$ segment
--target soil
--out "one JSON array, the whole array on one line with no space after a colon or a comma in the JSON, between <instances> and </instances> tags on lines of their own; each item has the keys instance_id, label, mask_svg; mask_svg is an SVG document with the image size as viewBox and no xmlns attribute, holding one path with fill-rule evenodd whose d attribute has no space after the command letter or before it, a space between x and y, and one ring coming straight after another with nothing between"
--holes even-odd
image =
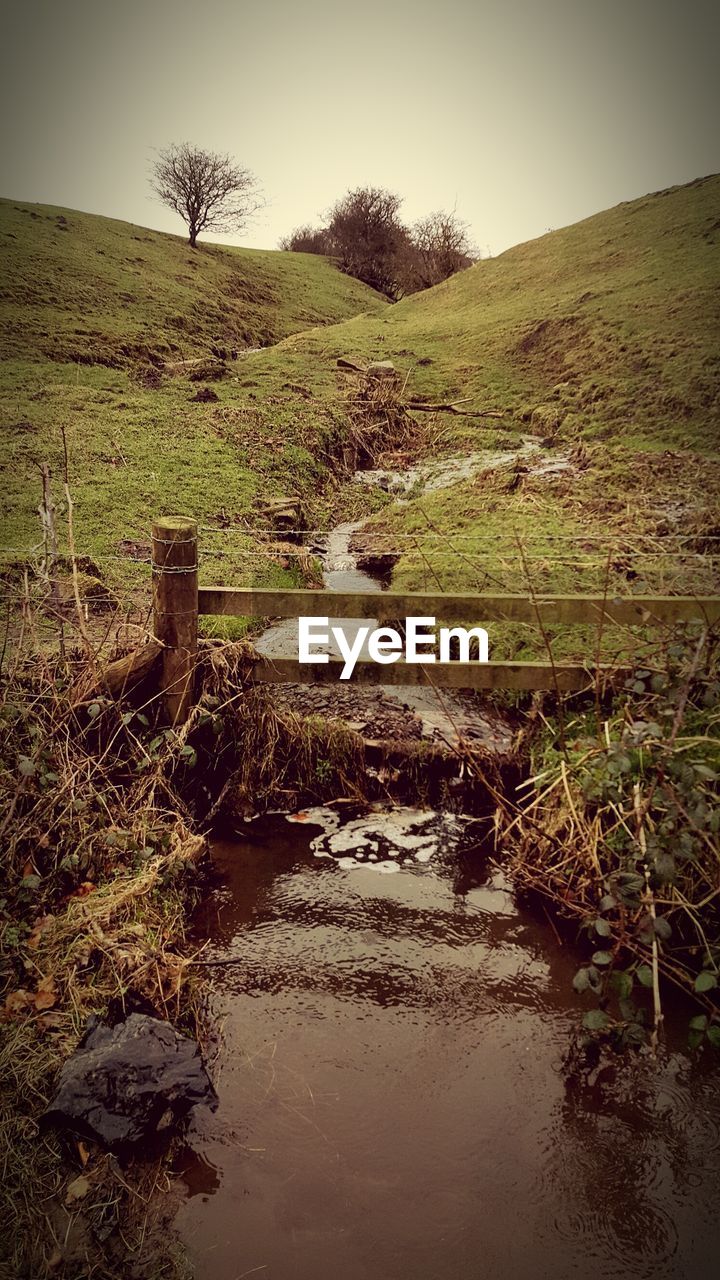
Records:
<instances>
[{"instance_id":1,"label":"soil","mask_svg":"<svg viewBox=\"0 0 720 1280\"><path fill-rule=\"evenodd\" d=\"M279 705L288 707L301 716L320 716L327 719L340 720L367 739L400 741L421 739L422 733L422 722L410 708L385 693L382 689L330 686L307 686L287 683L273 686L273 695Z\"/></svg>"}]
</instances>

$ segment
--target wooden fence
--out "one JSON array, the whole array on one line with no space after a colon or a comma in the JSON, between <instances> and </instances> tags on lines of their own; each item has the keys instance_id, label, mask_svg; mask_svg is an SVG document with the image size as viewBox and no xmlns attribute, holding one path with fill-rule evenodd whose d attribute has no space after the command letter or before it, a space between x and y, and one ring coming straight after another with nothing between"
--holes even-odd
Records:
<instances>
[{"instance_id":1,"label":"wooden fence","mask_svg":"<svg viewBox=\"0 0 720 1280\"><path fill-rule=\"evenodd\" d=\"M192 704L199 615L262 617L327 616L392 622L411 616L433 616L445 622L476 620L476 626L495 621L523 622L537 626L579 624L657 625L700 620L710 627L720 621L720 597L641 596L617 598L598 595L531 595L468 593L339 592L220 587L198 588L198 538L196 521L167 517L153 523L152 544L154 635L162 646L162 684L170 723L183 723ZM610 675L609 668L565 662L436 661L430 665L399 662L382 666L369 659L360 659L351 680L364 685L426 685L445 688L579 691ZM327 664L306 664L293 657L268 658L260 655L253 670L254 679L265 682L334 683L344 664L342 658L331 658Z\"/></svg>"}]
</instances>

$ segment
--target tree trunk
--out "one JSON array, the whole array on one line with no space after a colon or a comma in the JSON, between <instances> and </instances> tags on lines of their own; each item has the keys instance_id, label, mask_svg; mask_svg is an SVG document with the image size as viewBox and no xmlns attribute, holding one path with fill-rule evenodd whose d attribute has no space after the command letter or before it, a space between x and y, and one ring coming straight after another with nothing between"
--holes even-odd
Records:
<instances>
[{"instance_id":1,"label":"tree trunk","mask_svg":"<svg viewBox=\"0 0 720 1280\"><path fill-rule=\"evenodd\" d=\"M195 248L197 241L197 235L198 233L195 227L190 226L189 231L189 241L190 247Z\"/></svg>"}]
</instances>

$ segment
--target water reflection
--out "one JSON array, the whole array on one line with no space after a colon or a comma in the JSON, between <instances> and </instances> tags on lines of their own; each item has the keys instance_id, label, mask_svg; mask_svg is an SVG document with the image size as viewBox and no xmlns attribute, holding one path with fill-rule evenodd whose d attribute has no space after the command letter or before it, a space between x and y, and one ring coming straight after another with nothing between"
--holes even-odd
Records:
<instances>
[{"instance_id":1,"label":"water reflection","mask_svg":"<svg viewBox=\"0 0 720 1280\"><path fill-rule=\"evenodd\" d=\"M570 987L576 961L547 929L517 908L502 875L468 852L478 833L467 824L449 824L429 861L401 864L408 847L394 849L399 871L383 876L368 862L345 869L311 848L324 828L278 818L248 825L247 838L214 849L218 886L198 914L197 932L209 940L206 957L232 961L214 970L213 1010L225 1029L217 1114L197 1115L184 1176L191 1191L177 1221L201 1280L232 1280L254 1269L277 1280L393 1280L407 1274L418 1280L602 1277L707 1277L717 1238L714 1209L720 1181L718 1072L675 1051L657 1069L642 1061L601 1069L591 1083L564 1073L563 1062L580 1003Z\"/></svg>"}]
</instances>

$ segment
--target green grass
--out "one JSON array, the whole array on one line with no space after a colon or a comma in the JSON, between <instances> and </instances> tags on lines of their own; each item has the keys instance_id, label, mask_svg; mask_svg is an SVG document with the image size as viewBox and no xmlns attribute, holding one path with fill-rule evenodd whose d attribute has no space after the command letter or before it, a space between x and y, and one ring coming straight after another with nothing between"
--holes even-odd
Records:
<instances>
[{"instance_id":1,"label":"green grass","mask_svg":"<svg viewBox=\"0 0 720 1280\"><path fill-rule=\"evenodd\" d=\"M51 463L56 497L62 517L63 426L67 437L78 549L96 560L107 577L125 586L146 580L146 571L125 556L122 540L146 542L154 514L178 510L195 514L204 525L249 514L255 501L277 494L314 494L327 482L327 470L318 452L339 428L329 395L324 405L308 407L298 389L288 388L289 369L254 375L253 356L243 357L243 348L275 342L292 332L387 308L384 299L319 256L235 249L205 243L194 252L181 238L74 211L0 201L0 239L5 259L0 330L0 409L4 426L1 464L6 476L2 540L11 557L38 542L39 463ZM210 542L205 551L233 549L233 557L213 559L212 580L294 583L298 575L282 568L278 555L254 555L256 539L237 534ZM217 387L218 404L193 403L198 388L181 362L209 356L213 346L240 352Z\"/></svg>"},{"instance_id":2,"label":"green grass","mask_svg":"<svg viewBox=\"0 0 720 1280\"><path fill-rule=\"evenodd\" d=\"M129 361L192 358L219 344L227 349L266 345L298 331L386 308L384 300L374 291L339 272L331 262L313 255L242 249L204 243L193 251L184 239L119 221L69 210L2 200L0 204L0 242L4 261L0 353L3 357L125 367Z\"/></svg>"},{"instance_id":3,"label":"green grass","mask_svg":"<svg viewBox=\"0 0 720 1280\"><path fill-rule=\"evenodd\" d=\"M344 354L391 359L412 375L409 390L423 398L471 396L480 407L504 409L529 421L534 410L541 429L557 420L572 436L707 448L717 447L720 400L720 177L714 176L625 204L484 261L439 286L412 297L373 317L362 317L327 332L291 338L284 347L314 355ZM480 437L482 428L469 426L463 432L465 440Z\"/></svg>"},{"instance_id":4,"label":"green grass","mask_svg":"<svg viewBox=\"0 0 720 1280\"><path fill-rule=\"evenodd\" d=\"M504 420L422 416L439 451L464 451L512 434L554 435L559 446L589 445L585 469L555 481L523 481L516 491L486 493L475 484L460 485L385 514L401 545L412 531L420 550L404 554L394 573L400 587L424 586L429 577L446 589L498 585L523 590L514 537L534 533L534 579L539 590L595 590L600 569L557 555L557 536L614 530L632 561L634 528L651 535L670 512L672 529L711 527L717 495L720 299L720 177L711 177L622 205L481 263L444 284L392 306L318 257L205 247L193 253L181 239L86 214L1 202L0 231L9 254L2 336L6 362L0 380L6 501L5 546L24 548L38 541L39 462L51 463L59 500L63 425L67 431L78 550L95 557L108 578L123 586L146 580L146 571L129 561L123 540L147 541L152 517L173 511L195 515L201 523L204 581L266 584L301 580L286 554L253 533L257 503L288 493L302 499L311 526L376 509L378 497L340 485L336 462L348 433L347 398L354 380L336 368L337 357L391 358L406 379L405 400L469 398L472 405L508 411ZM197 387L179 360L243 342L277 344L228 363L228 377L214 384L218 403L193 403ZM611 572L612 589L678 589L677 565L658 557ZM466 556L421 533L428 516L439 528L463 534ZM712 588L712 563L692 567L692 589ZM527 655L538 641L512 634L507 651ZM503 551L495 567L487 557L486 537L500 537Z\"/></svg>"},{"instance_id":5,"label":"green grass","mask_svg":"<svg viewBox=\"0 0 720 1280\"><path fill-rule=\"evenodd\" d=\"M716 559L698 551L705 535L715 529L720 502L720 469L708 467L708 458L678 453L661 468L652 453L634 456L596 444L586 451L579 466L551 477L529 474L516 486L513 466L480 475L473 481L419 496L408 504L371 520L368 527L381 529L383 538L402 552L393 572L393 587L407 591L478 592L546 595L581 593L612 597L645 594L714 595L720 588ZM547 627L546 635L556 660L611 661L640 653L640 640L647 644L648 657L665 630L606 627L599 642L595 627ZM537 626L494 623L488 625L492 658L522 661L546 657L546 641ZM697 542L681 543L671 536L664 516L680 494L694 495L694 508L686 528L699 535ZM720 543L710 544L720 555Z\"/></svg>"}]
</instances>

